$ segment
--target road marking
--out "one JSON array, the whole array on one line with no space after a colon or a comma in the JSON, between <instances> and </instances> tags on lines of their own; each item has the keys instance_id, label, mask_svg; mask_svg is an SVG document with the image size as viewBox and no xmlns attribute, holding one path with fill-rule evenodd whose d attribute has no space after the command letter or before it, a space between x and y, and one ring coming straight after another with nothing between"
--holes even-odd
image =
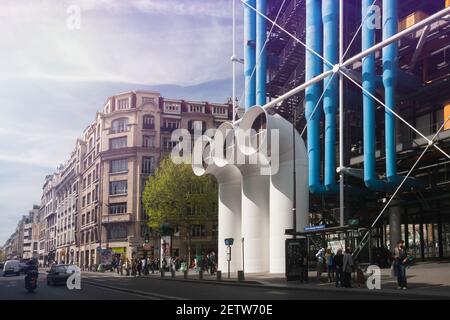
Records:
<instances>
[{"instance_id":1,"label":"road marking","mask_svg":"<svg viewBox=\"0 0 450 320\"><path fill-rule=\"evenodd\" d=\"M128 294L133 294L138 296L151 297L162 300L189 300L189 299L181 297L172 296L143 291L138 290L134 290L118 287L107 286L102 284L98 284L94 282L84 281L84 283L93 286L99 287L116 291L124 292Z\"/></svg>"},{"instance_id":2,"label":"road marking","mask_svg":"<svg viewBox=\"0 0 450 320\"><path fill-rule=\"evenodd\" d=\"M114 292L120 292L127 295L140 297L141 298L145 298L148 300L162 300L148 295L144 295L136 293L129 292L121 290L115 289L101 285L95 285L91 283L87 283L85 282L82 284L98 288L102 288L104 290Z\"/></svg>"}]
</instances>

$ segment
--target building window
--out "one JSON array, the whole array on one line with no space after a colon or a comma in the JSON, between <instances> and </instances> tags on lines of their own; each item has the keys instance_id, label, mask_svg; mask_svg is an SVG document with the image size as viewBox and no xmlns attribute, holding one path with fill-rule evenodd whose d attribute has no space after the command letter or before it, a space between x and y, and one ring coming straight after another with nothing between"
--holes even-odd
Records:
<instances>
[{"instance_id":1,"label":"building window","mask_svg":"<svg viewBox=\"0 0 450 320\"><path fill-rule=\"evenodd\" d=\"M86 196L83 196L82 201L82 207L85 207L86 203Z\"/></svg>"},{"instance_id":2,"label":"building window","mask_svg":"<svg viewBox=\"0 0 450 320\"><path fill-rule=\"evenodd\" d=\"M171 103L165 102L164 105L164 112L172 112L179 113L180 108L180 104L178 103Z\"/></svg>"},{"instance_id":3,"label":"building window","mask_svg":"<svg viewBox=\"0 0 450 320\"><path fill-rule=\"evenodd\" d=\"M164 138L163 142L163 146L166 151L170 151L176 146L178 142L176 141L172 141L171 138Z\"/></svg>"},{"instance_id":4,"label":"building window","mask_svg":"<svg viewBox=\"0 0 450 320\"><path fill-rule=\"evenodd\" d=\"M123 99L118 99L117 104L117 110L122 110L129 109L129 99L127 98L121 98Z\"/></svg>"},{"instance_id":5,"label":"building window","mask_svg":"<svg viewBox=\"0 0 450 320\"><path fill-rule=\"evenodd\" d=\"M179 128L180 122L179 120L173 119L164 119L163 124L163 129L170 130L174 130Z\"/></svg>"},{"instance_id":6,"label":"building window","mask_svg":"<svg viewBox=\"0 0 450 320\"><path fill-rule=\"evenodd\" d=\"M142 160L142 173L145 174L153 174L155 166L155 158L153 157L143 157Z\"/></svg>"},{"instance_id":7,"label":"building window","mask_svg":"<svg viewBox=\"0 0 450 320\"><path fill-rule=\"evenodd\" d=\"M125 194L127 193L127 180L122 180L120 181L116 181L110 182L110 195Z\"/></svg>"},{"instance_id":8,"label":"building window","mask_svg":"<svg viewBox=\"0 0 450 320\"><path fill-rule=\"evenodd\" d=\"M85 216L83 213L82 218L81 225L84 226L85 224Z\"/></svg>"},{"instance_id":9,"label":"building window","mask_svg":"<svg viewBox=\"0 0 450 320\"><path fill-rule=\"evenodd\" d=\"M87 181L87 185L90 186L92 181L92 175L90 174L89 173Z\"/></svg>"},{"instance_id":10,"label":"building window","mask_svg":"<svg viewBox=\"0 0 450 320\"><path fill-rule=\"evenodd\" d=\"M222 115L226 115L228 110L227 108L218 106L213 106L213 114Z\"/></svg>"},{"instance_id":11,"label":"building window","mask_svg":"<svg viewBox=\"0 0 450 320\"><path fill-rule=\"evenodd\" d=\"M204 105L190 104L189 107L189 111L192 112L200 113L204 113Z\"/></svg>"},{"instance_id":12,"label":"building window","mask_svg":"<svg viewBox=\"0 0 450 320\"><path fill-rule=\"evenodd\" d=\"M97 201L98 201L99 191L99 187L97 184L95 187L94 199L92 200Z\"/></svg>"},{"instance_id":13,"label":"building window","mask_svg":"<svg viewBox=\"0 0 450 320\"><path fill-rule=\"evenodd\" d=\"M191 120L189 121L188 122L188 130L192 132L194 131L201 132L203 133L206 129L206 123L205 121L195 120Z\"/></svg>"},{"instance_id":14,"label":"building window","mask_svg":"<svg viewBox=\"0 0 450 320\"><path fill-rule=\"evenodd\" d=\"M125 132L129 130L128 122L128 118L119 118L121 119L114 120L112 123L111 129L111 133L116 133Z\"/></svg>"},{"instance_id":15,"label":"building window","mask_svg":"<svg viewBox=\"0 0 450 320\"><path fill-rule=\"evenodd\" d=\"M146 148L151 148L155 147L155 137L153 136L143 136L143 147Z\"/></svg>"},{"instance_id":16,"label":"building window","mask_svg":"<svg viewBox=\"0 0 450 320\"><path fill-rule=\"evenodd\" d=\"M89 224L91 222L91 218L90 220L91 216L91 213L89 212L87 212L86 217L86 224Z\"/></svg>"},{"instance_id":17,"label":"building window","mask_svg":"<svg viewBox=\"0 0 450 320\"><path fill-rule=\"evenodd\" d=\"M122 137L118 138L110 139L110 149L118 149L122 148L127 147L127 137Z\"/></svg>"},{"instance_id":18,"label":"building window","mask_svg":"<svg viewBox=\"0 0 450 320\"><path fill-rule=\"evenodd\" d=\"M126 214L127 212L127 203L125 202L123 203L119 203L109 204L109 214Z\"/></svg>"},{"instance_id":19,"label":"building window","mask_svg":"<svg viewBox=\"0 0 450 320\"><path fill-rule=\"evenodd\" d=\"M126 225L122 224L113 224L115 225L111 225L108 229L108 239L123 239L127 237L127 232Z\"/></svg>"},{"instance_id":20,"label":"building window","mask_svg":"<svg viewBox=\"0 0 450 320\"><path fill-rule=\"evenodd\" d=\"M143 129L154 129L154 117L150 115L144 115L143 118Z\"/></svg>"},{"instance_id":21,"label":"building window","mask_svg":"<svg viewBox=\"0 0 450 320\"><path fill-rule=\"evenodd\" d=\"M88 193L87 196L87 204L88 206L91 202L91 193Z\"/></svg>"},{"instance_id":22,"label":"building window","mask_svg":"<svg viewBox=\"0 0 450 320\"><path fill-rule=\"evenodd\" d=\"M128 171L128 159L119 159L117 160L111 160L110 165L110 173L124 172Z\"/></svg>"},{"instance_id":23,"label":"building window","mask_svg":"<svg viewBox=\"0 0 450 320\"><path fill-rule=\"evenodd\" d=\"M204 225L193 225L191 228L191 236L194 237L206 237L206 229Z\"/></svg>"}]
</instances>

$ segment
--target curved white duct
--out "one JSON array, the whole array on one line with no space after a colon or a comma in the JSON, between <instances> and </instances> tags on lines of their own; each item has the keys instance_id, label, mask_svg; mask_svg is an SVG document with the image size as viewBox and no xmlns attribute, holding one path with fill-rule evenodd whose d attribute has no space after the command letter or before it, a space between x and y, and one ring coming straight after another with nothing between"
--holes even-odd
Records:
<instances>
[{"instance_id":1,"label":"curved white duct","mask_svg":"<svg viewBox=\"0 0 450 320\"><path fill-rule=\"evenodd\" d=\"M227 249L223 240L227 238L234 238L234 243L231 250L230 272L236 272L242 268L241 239L241 182L242 178L239 170L234 165L229 163L228 158L223 155L220 158L212 157L212 152L216 146L215 141L219 144L224 143L224 139L212 139L206 137L196 140L194 147L194 153L198 152L204 156L205 162L192 161L192 166L194 174L201 176L205 174L210 174L214 176L218 183L218 251L217 255L218 263L218 269L225 273L228 269ZM219 129L220 132L225 132L226 128L232 130L231 124L223 125Z\"/></svg>"},{"instance_id":2,"label":"curved white duct","mask_svg":"<svg viewBox=\"0 0 450 320\"><path fill-rule=\"evenodd\" d=\"M293 228L293 196L294 183L293 170L294 166L293 157L293 141L295 133L295 151L296 157L295 161L296 173L296 231L303 231L308 224L309 199L308 182L308 168L306 148L304 143L297 131L293 132L293 125L278 114L269 114L267 110L260 107L254 107L245 113L240 124L239 135L252 128L258 131L259 126L258 143L254 138L250 147L242 148L242 152L249 155L259 152L266 152L260 147L266 145L271 160L270 167L270 176L261 176L259 172L252 171L252 175L243 172L243 187L247 186L248 190L243 190L250 194L261 203L259 207L247 204L243 193L243 231L245 228L244 219L250 222L261 216L262 220L258 222L257 227L264 228L266 224L264 220L266 212L265 207L261 212L259 208L267 204L270 209L269 222L269 272L274 273L285 273L285 240L289 237L285 235L285 230ZM260 230L258 238L266 236L264 230ZM252 219L244 218L250 214ZM243 141L241 137L237 141ZM268 187L265 181L269 183ZM269 189L269 198L267 193Z\"/></svg>"},{"instance_id":3,"label":"curved white duct","mask_svg":"<svg viewBox=\"0 0 450 320\"><path fill-rule=\"evenodd\" d=\"M234 138L232 141L233 159L235 166L240 172L242 176L242 182L240 190L239 188L241 203L241 235L243 239L244 250L244 261L243 268L246 273L269 272L269 199L268 194L270 177L266 175L261 175L261 165L256 162L256 157L244 155L241 151L241 147L236 147L236 133L238 130L228 123L220 125L218 132L227 130L232 133Z\"/></svg>"}]
</instances>

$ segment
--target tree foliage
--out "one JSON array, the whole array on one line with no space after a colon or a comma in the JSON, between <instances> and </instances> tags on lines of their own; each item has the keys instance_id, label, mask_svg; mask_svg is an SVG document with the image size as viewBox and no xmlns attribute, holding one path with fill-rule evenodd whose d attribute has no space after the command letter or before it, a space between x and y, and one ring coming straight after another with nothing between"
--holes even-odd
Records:
<instances>
[{"instance_id":1,"label":"tree foliage","mask_svg":"<svg viewBox=\"0 0 450 320\"><path fill-rule=\"evenodd\" d=\"M195 224L200 224L217 215L217 183L209 176L205 176L199 177L195 176L190 165L184 164L175 164L168 158L162 160L154 175L149 177L146 183L142 197L144 207L149 218L149 227L155 229L166 223L177 225L185 230L189 233L190 227Z\"/></svg>"}]
</instances>

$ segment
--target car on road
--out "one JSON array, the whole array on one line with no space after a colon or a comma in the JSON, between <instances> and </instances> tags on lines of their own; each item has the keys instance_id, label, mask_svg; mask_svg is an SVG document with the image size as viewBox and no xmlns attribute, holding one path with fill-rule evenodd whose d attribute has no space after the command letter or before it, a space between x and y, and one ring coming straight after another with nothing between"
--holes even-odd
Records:
<instances>
[{"instance_id":1,"label":"car on road","mask_svg":"<svg viewBox=\"0 0 450 320\"><path fill-rule=\"evenodd\" d=\"M52 285L65 284L68 278L71 274L66 272L68 271L67 270L70 265L66 264L61 264L57 265L53 265L49 271L48 270L47 279L47 285L51 286Z\"/></svg>"},{"instance_id":2,"label":"car on road","mask_svg":"<svg viewBox=\"0 0 450 320\"><path fill-rule=\"evenodd\" d=\"M6 261L3 267L3 276L5 276L9 274L15 274L19 276L20 274L20 262L17 260L9 260L7 261Z\"/></svg>"}]
</instances>

